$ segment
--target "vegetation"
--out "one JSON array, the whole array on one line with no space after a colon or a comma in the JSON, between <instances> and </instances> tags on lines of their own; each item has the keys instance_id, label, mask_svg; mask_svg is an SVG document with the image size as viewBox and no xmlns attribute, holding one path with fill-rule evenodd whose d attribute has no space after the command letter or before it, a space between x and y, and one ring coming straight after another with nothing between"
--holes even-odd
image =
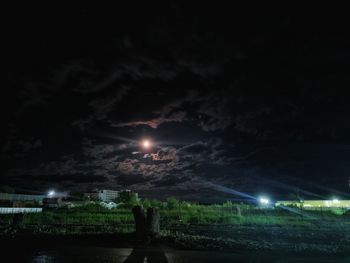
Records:
<instances>
[{"instance_id":1,"label":"vegetation","mask_svg":"<svg viewBox=\"0 0 350 263\"><path fill-rule=\"evenodd\" d=\"M169 198L164 202L146 199L139 201L132 197L123 197L124 205L116 208L109 209L100 205L98 202L88 202L71 208L65 207L58 209L47 210L42 213L32 214L25 214L21 220L21 227L24 229L37 229L37 227L52 226L59 228L89 226L92 228L88 231L95 231L105 231L105 227L109 227L109 231L120 231L124 232L132 230L134 221L130 207L139 203L145 208L152 207L157 207L160 212L162 229L168 230L178 226L206 224L248 226L312 226L318 224L319 220L335 221L340 222L348 220L348 214L345 210L339 209L335 209L327 211L317 211L287 210L280 208L260 208L252 205L242 204L234 204L229 202L219 205L202 205L188 202L180 201L174 198ZM11 225L14 215L1 215L0 220L6 225Z\"/></svg>"},{"instance_id":2,"label":"vegetation","mask_svg":"<svg viewBox=\"0 0 350 263\"><path fill-rule=\"evenodd\" d=\"M236 204L229 202L218 205L204 205L181 201L174 198L169 198L164 202L146 199L141 201L132 198L115 208L109 209L103 206L98 202L73 203L74 206L67 206L56 209L47 210L41 213L20 215L0 215L0 233L6 236L13 236L19 233L54 235L79 234L111 234L130 233L134 231L134 220L130 207L135 204L141 204L144 208L157 207L161 217L161 231L160 240L180 248L204 249L253 250L308 252L312 251L326 253L348 253L350 249L350 231L349 226L350 212L343 209L339 209L307 211L296 207L280 208L265 208L244 204ZM329 240L333 240L330 245Z\"/></svg>"},{"instance_id":3,"label":"vegetation","mask_svg":"<svg viewBox=\"0 0 350 263\"><path fill-rule=\"evenodd\" d=\"M136 193L128 191L121 191L118 196L118 197L116 201L119 203L124 204L121 206L125 207L130 208L138 204L139 201L138 200Z\"/></svg>"}]
</instances>

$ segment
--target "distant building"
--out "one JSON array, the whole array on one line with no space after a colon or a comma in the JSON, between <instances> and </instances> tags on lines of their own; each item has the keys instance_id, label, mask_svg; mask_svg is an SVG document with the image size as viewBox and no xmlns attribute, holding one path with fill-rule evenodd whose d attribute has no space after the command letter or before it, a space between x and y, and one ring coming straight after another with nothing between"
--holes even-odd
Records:
<instances>
[{"instance_id":1,"label":"distant building","mask_svg":"<svg viewBox=\"0 0 350 263\"><path fill-rule=\"evenodd\" d=\"M138 196L138 194L130 190L123 190L119 191L113 190L109 190L103 189L105 190L100 190L93 192L84 193L84 197L87 199L92 200L99 200L105 202L109 202L116 201L121 194L123 195L127 194L128 195L135 195L137 200L139 199Z\"/></svg>"},{"instance_id":2,"label":"distant building","mask_svg":"<svg viewBox=\"0 0 350 263\"><path fill-rule=\"evenodd\" d=\"M19 208L7 207L0 207L0 214L15 214L32 213L37 213L42 212L42 208L30 208L24 207Z\"/></svg>"},{"instance_id":3,"label":"distant building","mask_svg":"<svg viewBox=\"0 0 350 263\"><path fill-rule=\"evenodd\" d=\"M334 199L332 200L303 200L302 202L296 201L287 201L289 200L283 201L277 201L275 205L278 207L279 206L290 206L301 207L305 209L309 209L330 208L350 208L350 200L342 200Z\"/></svg>"},{"instance_id":4,"label":"distant building","mask_svg":"<svg viewBox=\"0 0 350 263\"><path fill-rule=\"evenodd\" d=\"M114 201L118 198L119 194L119 191L111 190L100 190L98 194L99 200L106 202L109 202Z\"/></svg>"},{"instance_id":5,"label":"distant building","mask_svg":"<svg viewBox=\"0 0 350 263\"><path fill-rule=\"evenodd\" d=\"M18 207L16 208L25 207L30 207L41 206L44 198L47 196L43 195L34 195L20 194L16 194L0 193L0 206L3 207Z\"/></svg>"},{"instance_id":6,"label":"distant building","mask_svg":"<svg viewBox=\"0 0 350 263\"><path fill-rule=\"evenodd\" d=\"M32 213L41 212L42 210L41 206L42 206L43 201L46 196L44 195L36 195L18 194L0 193L0 214L4 214L27 213Z\"/></svg>"},{"instance_id":7,"label":"distant building","mask_svg":"<svg viewBox=\"0 0 350 263\"><path fill-rule=\"evenodd\" d=\"M113 190L97 190L99 191L84 193L84 197L87 199L92 200L99 200L105 202L109 202L114 201L118 198L119 194L119 191Z\"/></svg>"},{"instance_id":8,"label":"distant building","mask_svg":"<svg viewBox=\"0 0 350 263\"><path fill-rule=\"evenodd\" d=\"M0 200L3 201L35 201L42 202L45 197L46 199L46 196L44 195L36 195L20 194L16 194L0 193Z\"/></svg>"}]
</instances>

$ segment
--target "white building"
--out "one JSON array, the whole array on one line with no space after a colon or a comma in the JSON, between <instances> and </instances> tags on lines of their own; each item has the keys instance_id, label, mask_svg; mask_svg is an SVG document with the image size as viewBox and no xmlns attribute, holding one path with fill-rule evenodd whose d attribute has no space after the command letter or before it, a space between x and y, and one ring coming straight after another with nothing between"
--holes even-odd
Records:
<instances>
[{"instance_id":1,"label":"white building","mask_svg":"<svg viewBox=\"0 0 350 263\"><path fill-rule=\"evenodd\" d=\"M119 191L111 190L102 190L98 191L98 196L99 200L106 202L108 202L115 201L119 195Z\"/></svg>"}]
</instances>

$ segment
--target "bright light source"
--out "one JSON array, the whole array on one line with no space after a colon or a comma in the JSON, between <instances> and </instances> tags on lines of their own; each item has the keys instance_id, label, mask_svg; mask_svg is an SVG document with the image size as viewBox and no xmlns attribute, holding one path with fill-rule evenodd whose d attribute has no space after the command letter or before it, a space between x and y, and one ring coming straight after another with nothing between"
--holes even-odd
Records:
<instances>
[{"instance_id":1,"label":"bright light source","mask_svg":"<svg viewBox=\"0 0 350 263\"><path fill-rule=\"evenodd\" d=\"M334 198L333 200L332 198L332 202L335 203L339 203L339 199Z\"/></svg>"},{"instance_id":2,"label":"bright light source","mask_svg":"<svg viewBox=\"0 0 350 263\"><path fill-rule=\"evenodd\" d=\"M148 140L143 140L141 144L143 148L147 149L151 147L151 142Z\"/></svg>"},{"instance_id":3,"label":"bright light source","mask_svg":"<svg viewBox=\"0 0 350 263\"><path fill-rule=\"evenodd\" d=\"M260 197L259 200L260 204L264 205L268 205L270 201L269 200L269 199L264 197Z\"/></svg>"},{"instance_id":4,"label":"bright light source","mask_svg":"<svg viewBox=\"0 0 350 263\"><path fill-rule=\"evenodd\" d=\"M54 190L50 190L48 193L49 198L50 197L53 197L55 195L55 191Z\"/></svg>"}]
</instances>

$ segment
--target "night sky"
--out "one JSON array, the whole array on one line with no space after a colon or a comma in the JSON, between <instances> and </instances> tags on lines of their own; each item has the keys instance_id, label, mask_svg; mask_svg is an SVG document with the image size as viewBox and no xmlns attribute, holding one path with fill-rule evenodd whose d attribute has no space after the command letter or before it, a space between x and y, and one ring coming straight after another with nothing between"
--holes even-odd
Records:
<instances>
[{"instance_id":1,"label":"night sky","mask_svg":"<svg viewBox=\"0 0 350 263\"><path fill-rule=\"evenodd\" d=\"M186 1L171 1L153 6L137 3L116 7L82 6L78 8L57 6L8 9L6 13L6 30L2 33L5 70L5 80L1 88L0 185L7 185L24 190L45 191L51 188L63 191L84 191L96 188L119 189L128 188L140 192L142 196L164 198L171 196L202 201L218 199L225 194L219 186L254 195L262 193L285 198L298 191L303 197L326 198L333 194L349 197L350 155L350 73L350 35L341 16L335 18L316 13L300 14L282 12L275 14L244 12L234 7L191 4ZM139 143L146 138L153 146L145 150ZM226 194L225 198L241 198Z\"/></svg>"}]
</instances>

